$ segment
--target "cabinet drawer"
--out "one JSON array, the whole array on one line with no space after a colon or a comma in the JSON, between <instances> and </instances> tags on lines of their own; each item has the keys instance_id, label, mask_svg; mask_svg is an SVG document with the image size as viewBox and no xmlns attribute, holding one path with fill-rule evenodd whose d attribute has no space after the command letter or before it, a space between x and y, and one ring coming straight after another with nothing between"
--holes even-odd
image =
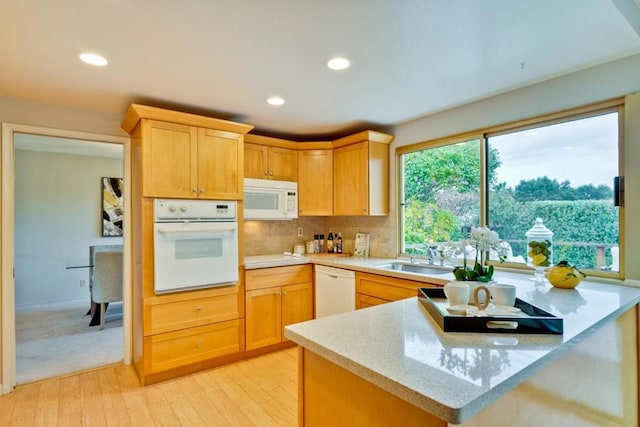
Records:
<instances>
[{"instance_id":1,"label":"cabinet drawer","mask_svg":"<svg viewBox=\"0 0 640 427\"><path fill-rule=\"evenodd\" d=\"M359 281L356 291L360 293L391 301L393 301L413 297L417 295L417 289L410 290L405 288L397 287L380 282L363 279Z\"/></svg>"},{"instance_id":2,"label":"cabinet drawer","mask_svg":"<svg viewBox=\"0 0 640 427\"><path fill-rule=\"evenodd\" d=\"M299 265L280 267L263 268L251 270L245 270L245 285L247 291L252 290L268 288L308 282L312 282L312 268L309 263L304 265Z\"/></svg>"},{"instance_id":3,"label":"cabinet drawer","mask_svg":"<svg viewBox=\"0 0 640 427\"><path fill-rule=\"evenodd\" d=\"M240 319L215 324L156 335L144 338L145 346L145 362L149 371L153 373L175 368L240 351L242 324Z\"/></svg>"},{"instance_id":4,"label":"cabinet drawer","mask_svg":"<svg viewBox=\"0 0 640 427\"><path fill-rule=\"evenodd\" d=\"M390 301L394 301L417 296L417 287L434 287L435 285L427 283L408 280L385 276L358 272L356 275L356 292Z\"/></svg>"},{"instance_id":5,"label":"cabinet drawer","mask_svg":"<svg viewBox=\"0 0 640 427\"><path fill-rule=\"evenodd\" d=\"M390 302L384 299L378 298L363 294L357 293L356 296L356 309L361 309L382 304Z\"/></svg>"},{"instance_id":6,"label":"cabinet drawer","mask_svg":"<svg viewBox=\"0 0 640 427\"><path fill-rule=\"evenodd\" d=\"M227 320L238 319L240 315L238 307L238 293L229 293L229 294L210 297L151 304L145 304L144 336L194 327Z\"/></svg>"}]
</instances>

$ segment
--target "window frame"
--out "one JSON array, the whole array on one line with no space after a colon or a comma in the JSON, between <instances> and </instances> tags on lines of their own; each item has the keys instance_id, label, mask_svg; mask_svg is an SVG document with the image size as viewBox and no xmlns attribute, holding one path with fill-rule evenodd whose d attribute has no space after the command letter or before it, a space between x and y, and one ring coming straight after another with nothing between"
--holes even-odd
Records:
<instances>
[{"instance_id":1,"label":"window frame","mask_svg":"<svg viewBox=\"0 0 640 427\"><path fill-rule=\"evenodd\" d=\"M409 153L460 143L475 139L479 140L480 160L480 226L486 225L489 212L489 203L488 198L489 192L487 179L489 168L487 155L488 149L488 138L550 125L588 118L614 112L618 112L618 172L620 177L624 176L624 98L616 98L596 103L519 120L435 139L397 147L395 151L396 160L397 230L398 256L407 257L411 255L401 251L404 246L404 172L402 156ZM615 272L596 270L585 270L590 276L617 279L624 279L625 265L624 261L625 243L624 205L620 205L618 210L620 256L619 261L619 271ZM487 263L499 267L531 271L525 264L493 261Z\"/></svg>"}]
</instances>

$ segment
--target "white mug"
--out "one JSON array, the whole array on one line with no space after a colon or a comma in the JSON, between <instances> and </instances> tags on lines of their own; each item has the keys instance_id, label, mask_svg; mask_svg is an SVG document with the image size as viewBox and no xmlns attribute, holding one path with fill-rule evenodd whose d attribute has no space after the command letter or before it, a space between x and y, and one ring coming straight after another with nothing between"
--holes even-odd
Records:
<instances>
[{"instance_id":1,"label":"white mug","mask_svg":"<svg viewBox=\"0 0 640 427\"><path fill-rule=\"evenodd\" d=\"M495 305L514 306L516 297L516 288L514 285L506 284L496 284L491 287L491 294Z\"/></svg>"},{"instance_id":2,"label":"white mug","mask_svg":"<svg viewBox=\"0 0 640 427\"><path fill-rule=\"evenodd\" d=\"M470 293L470 289L469 285L463 282L455 281L447 283L444 287L444 292L450 306L461 305L467 304L469 300Z\"/></svg>"}]
</instances>

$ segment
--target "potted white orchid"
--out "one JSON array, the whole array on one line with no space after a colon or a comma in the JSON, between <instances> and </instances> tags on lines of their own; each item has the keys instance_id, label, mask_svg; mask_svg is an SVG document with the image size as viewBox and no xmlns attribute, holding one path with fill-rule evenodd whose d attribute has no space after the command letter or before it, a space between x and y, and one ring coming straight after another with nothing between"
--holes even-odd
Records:
<instances>
[{"instance_id":1,"label":"potted white orchid","mask_svg":"<svg viewBox=\"0 0 640 427\"><path fill-rule=\"evenodd\" d=\"M454 268L453 273L457 281L475 281L487 283L492 281L494 270L493 265L485 266L485 261L489 259L489 255L491 251L495 251L498 255L499 261L502 262L506 259L506 246L500 241L498 233L485 226L484 227L472 228L468 239L461 240L458 250L464 255L462 267L458 266ZM475 261L473 267L467 265L467 246L471 246L475 251Z\"/></svg>"}]
</instances>

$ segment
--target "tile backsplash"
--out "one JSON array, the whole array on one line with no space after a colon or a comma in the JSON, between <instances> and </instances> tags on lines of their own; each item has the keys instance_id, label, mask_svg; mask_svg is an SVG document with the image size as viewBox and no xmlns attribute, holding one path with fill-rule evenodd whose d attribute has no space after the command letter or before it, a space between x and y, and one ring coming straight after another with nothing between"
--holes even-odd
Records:
<instances>
[{"instance_id":1,"label":"tile backsplash","mask_svg":"<svg viewBox=\"0 0 640 427\"><path fill-rule=\"evenodd\" d=\"M343 216L329 217L303 217L289 221L245 221L243 240L244 256L250 256L282 253L286 251L292 251L294 244L306 242L313 239L314 234L324 234L326 239L330 227L334 233L340 232L343 237L343 253L353 253L355 234L359 232L371 233L370 249L370 257L379 257L393 258L397 257L395 222L392 215L376 217ZM303 237L297 237L297 231L299 227L303 227Z\"/></svg>"}]
</instances>

